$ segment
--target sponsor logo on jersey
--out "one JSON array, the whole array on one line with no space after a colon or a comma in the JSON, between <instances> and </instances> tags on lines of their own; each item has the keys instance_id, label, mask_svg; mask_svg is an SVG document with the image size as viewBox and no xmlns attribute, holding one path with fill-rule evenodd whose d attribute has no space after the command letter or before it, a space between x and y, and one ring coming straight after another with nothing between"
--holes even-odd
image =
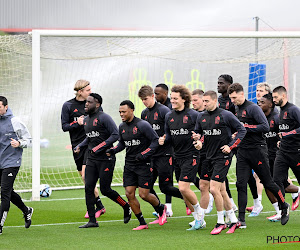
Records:
<instances>
[{"instance_id":1,"label":"sponsor logo on jersey","mask_svg":"<svg viewBox=\"0 0 300 250\"><path fill-rule=\"evenodd\" d=\"M280 130L288 130L289 129L289 125L287 124L280 124L279 127Z\"/></svg>"},{"instance_id":2,"label":"sponsor logo on jersey","mask_svg":"<svg viewBox=\"0 0 300 250\"><path fill-rule=\"evenodd\" d=\"M216 117L215 118L215 124L219 124L220 122L220 117L218 116Z\"/></svg>"},{"instance_id":3,"label":"sponsor logo on jersey","mask_svg":"<svg viewBox=\"0 0 300 250\"><path fill-rule=\"evenodd\" d=\"M160 125L158 124L154 124L152 126L154 131L155 130L159 130L160 129Z\"/></svg>"},{"instance_id":4,"label":"sponsor logo on jersey","mask_svg":"<svg viewBox=\"0 0 300 250\"><path fill-rule=\"evenodd\" d=\"M171 134L171 136L174 135L185 135L189 134L189 133L188 129L184 129L182 128L178 130L170 130Z\"/></svg>"},{"instance_id":5,"label":"sponsor logo on jersey","mask_svg":"<svg viewBox=\"0 0 300 250\"><path fill-rule=\"evenodd\" d=\"M246 113L247 114L245 109L244 111L243 109L242 116L242 117L246 117Z\"/></svg>"},{"instance_id":6,"label":"sponsor logo on jersey","mask_svg":"<svg viewBox=\"0 0 300 250\"><path fill-rule=\"evenodd\" d=\"M137 128L136 125L133 129L133 134L137 134Z\"/></svg>"},{"instance_id":7,"label":"sponsor logo on jersey","mask_svg":"<svg viewBox=\"0 0 300 250\"><path fill-rule=\"evenodd\" d=\"M93 126L97 126L98 120L96 117L93 121Z\"/></svg>"},{"instance_id":8,"label":"sponsor logo on jersey","mask_svg":"<svg viewBox=\"0 0 300 250\"><path fill-rule=\"evenodd\" d=\"M208 136L221 135L222 133L221 129L214 129L210 130L203 130L204 137L205 135Z\"/></svg>"},{"instance_id":9,"label":"sponsor logo on jersey","mask_svg":"<svg viewBox=\"0 0 300 250\"><path fill-rule=\"evenodd\" d=\"M183 118L183 123L187 123L188 121L188 116L186 114Z\"/></svg>"},{"instance_id":10,"label":"sponsor logo on jersey","mask_svg":"<svg viewBox=\"0 0 300 250\"><path fill-rule=\"evenodd\" d=\"M285 111L283 117L283 119L287 119L287 111Z\"/></svg>"},{"instance_id":11,"label":"sponsor logo on jersey","mask_svg":"<svg viewBox=\"0 0 300 250\"><path fill-rule=\"evenodd\" d=\"M158 118L158 113L156 111L154 114L154 120L157 120Z\"/></svg>"},{"instance_id":12,"label":"sponsor logo on jersey","mask_svg":"<svg viewBox=\"0 0 300 250\"><path fill-rule=\"evenodd\" d=\"M272 138L277 136L277 134L278 133L274 132L269 131L269 132L264 134L266 138Z\"/></svg>"},{"instance_id":13,"label":"sponsor logo on jersey","mask_svg":"<svg viewBox=\"0 0 300 250\"><path fill-rule=\"evenodd\" d=\"M125 145L125 146L129 147L132 146L136 146L141 144L141 141L137 139L138 140L133 139L132 140L124 141Z\"/></svg>"},{"instance_id":14,"label":"sponsor logo on jersey","mask_svg":"<svg viewBox=\"0 0 300 250\"><path fill-rule=\"evenodd\" d=\"M86 133L87 137L92 138L101 136L99 135L101 134L97 131L93 131Z\"/></svg>"},{"instance_id":15,"label":"sponsor logo on jersey","mask_svg":"<svg viewBox=\"0 0 300 250\"><path fill-rule=\"evenodd\" d=\"M274 126L274 120L271 120L270 123L270 128L273 128Z\"/></svg>"}]
</instances>

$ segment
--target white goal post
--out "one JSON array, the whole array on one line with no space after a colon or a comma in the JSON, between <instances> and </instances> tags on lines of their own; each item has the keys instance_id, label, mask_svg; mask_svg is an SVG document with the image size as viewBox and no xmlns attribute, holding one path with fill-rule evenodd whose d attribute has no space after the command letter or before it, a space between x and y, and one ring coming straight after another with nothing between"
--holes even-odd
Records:
<instances>
[{"instance_id":1,"label":"white goal post","mask_svg":"<svg viewBox=\"0 0 300 250\"><path fill-rule=\"evenodd\" d=\"M32 133L33 140L32 153L32 200L39 200L41 161L40 141L41 137L41 113L46 111L41 109L41 80L45 74L41 69L41 58L54 59L58 53L58 58L69 62L71 60L99 59L107 60L107 64L112 63L106 59L111 57L121 61L122 65L131 64L132 68L128 67L123 70L133 70L139 65L148 72L153 72L153 80L142 79L139 83L155 85L162 82L174 84L188 82L192 88L205 86L206 90L211 89L216 90L217 77L221 74L233 74L234 80L243 83L244 87L248 87L248 71L247 64L257 62L271 65L278 74L278 79L275 72L271 74L267 65L267 81L275 85L290 83L289 94L294 93L295 102L299 104L296 93L297 89L296 80L297 70L295 66L290 67L291 71L286 79L286 63L295 65L300 62L299 58L300 52L300 32L213 32L207 31L203 32L171 31L111 31L67 30L33 30L31 34L32 38ZM181 76L172 81L174 72L182 72L186 62L192 79L188 80L186 76ZM108 75L106 85L112 77L110 74L119 74L122 80L122 69L118 68L114 73L107 72L112 68L101 69ZM80 49L78 58L74 55L67 55L67 51L75 43L74 51ZM259 39L263 45L258 48L258 54L255 53L254 44L254 39ZM66 37L66 45L58 51L51 52L49 48L53 49L64 43ZM159 78L151 67L163 67L163 71L159 68ZM120 103L121 99L110 98L108 93L108 100ZM93 38L105 39L103 47L98 47L101 41ZM193 74L197 76L199 72L204 76L193 80ZM242 65L238 72L233 69L239 64ZM72 62L77 69L83 67ZM121 81L119 85L111 85L115 88L122 85ZM50 38L50 43L42 44ZM67 66L64 73L69 74ZM101 89L105 94L107 89ZM138 71L140 75L145 71ZM93 47L90 51L87 46ZM120 96L129 96L131 93ZM222 48L225 52L222 56ZM172 71L172 79L169 75ZM219 54L214 53L215 49ZM69 91L72 92L72 85ZM220 42L223 38L224 43ZM89 55L84 56L85 52ZM130 58L127 62L126 57ZM54 76L53 81L57 80ZM116 94L112 91L111 95Z\"/></svg>"}]
</instances>

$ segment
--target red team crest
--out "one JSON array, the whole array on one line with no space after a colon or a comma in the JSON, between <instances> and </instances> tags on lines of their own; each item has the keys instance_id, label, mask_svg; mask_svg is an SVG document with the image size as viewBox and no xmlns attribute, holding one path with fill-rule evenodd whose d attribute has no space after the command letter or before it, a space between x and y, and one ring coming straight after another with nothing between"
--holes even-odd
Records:
<instances>
[{"instance_id":1,"label":"red team crest","mask_svg":"<svg viewBox=\"0 0 300 250\"><path fill-rule=\"evenodd\" d=\"M78 112L78 109L76 109L72 112Z\"/></svg>"},{"instance_id":2,"label":"red team crest","mask_svg":"<svg viewBox=\"0 0 300 250\"><path fill-rule=\"evenodd\" d=\"M154 114L154 120L157 120L158 118L158 113L156 111Z\"/></svg>"},{"instance_id":3,"label":"red team crest","mask_svg":"<svg viewBox=\"0 0 300 250\"><path fill-rule=\"evenodd\" d=\"M220 122L220 117L218 116L216 117L215 118L215 124L219 124Z\"/></svg>"},{"instance_id":4,"label":"red team crest","mask_svg":"<svg viewBox=\"0 0 300 250\"><path fill-rule=\"evenodd\" d=\"M183 123L187 123L188 121L188 116L186 114L183 118Z\"/></svg>"},{"instance_id":5,"label":"red team crest","mask_svg":"<svg viewBox=\"0 0 300 250\"><path fill-rule=\"evenodd\" d=\"M93 121L93 126L97 126L98 119L96 117Z\"/></svg>"},{"instance_id":6,"label":"red team crest","mask_svg":"<svg viewBox=\"0 0 300 250\"><path fill-rule=\"evenodd\" d=\"M274 120L271 120L270 123L270 128L273 128L274 126Z\"/></svg>"},{"instance_id":7,"label":"red team crest","mask_svg":"<svg viewBox=\"0 0 300 250\"><path fill-rule=\"evenodd\" d=\"M242 113L242 117L246 117L246 111L245 109Z\"/></svg>"},{"instance_id":8,"label":"red team crest","mask_svg":"<svg viewBox=\"0 0 300 250\"><path fill-rule=\"evenodd\" d=\"M125 131L123 128L122 133L122 134L126 132Z\"/></svg>"},{"instance_id":9,"label":"red team crest","mask_svg":"<svg viewBox=\"0 0 300 250\"><path fill-rule=\"evenodd\" d=\"M228 110L229 108L229 100L226 104L226 105L225 109Z\"/></svg>"},{"instance_id":10,"label":"red team crest","mask_svg":"<svg viewBox=\"0 0 300 250\"><path fill-rule=\"evenodd\" d=\"M287 119L287 111L285 111L283 117L283 119Z\"/></svg>"},{"instance_id":11,"label":"red team crest","mask_svg":"<svg viewBox=\"0 0 300 250\"><path fill-rule=\"evenodd\" d=\"M137 128L136 125L133 129L133 134L137 134Z\"/></svg>"}]
</instances>

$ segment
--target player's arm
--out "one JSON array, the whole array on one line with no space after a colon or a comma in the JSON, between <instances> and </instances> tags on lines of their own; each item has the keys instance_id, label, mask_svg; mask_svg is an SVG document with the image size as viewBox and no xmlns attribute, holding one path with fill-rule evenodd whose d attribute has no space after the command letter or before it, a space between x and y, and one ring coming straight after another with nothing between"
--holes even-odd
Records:
<instances>
[{"instance_id":1,"label":"player's arm","mask_svg":"<svg viewBox=\"0 0 300 250\"><path fill-rule=\"evenodd\" d=\"M230 134L231 132L232 131L236 131L235 137L232 139L228 145L231 151L232 149L237 147L243 139L245 136L247 132L245 128L240 122L236 116L231 113L232 112L226 111L228 112L222 112L222 113L224 120L224 121L230 130Z\"/></svg>"},{"instance_id":2,"label":"player's arm","mask_svg":"<svg viewBox=\"0 0 300 250\"><path fill-rule=\"evenodd\" d=\"M142 160L146 159L152 155L158 147L159 146L158 141L158 137L157 133L156 133L148 122L138 122L137 125L140 130L149 141L151 142L148 148L139 154L137 156L138 160Z\"/></svg>"},{"instance_id":3,"label":"player's arm","mask_svg":"<svg viewBox=\"0 0 300 250\"><path fill-rule=\"evenodd\" d=\"M30 134L25 124L17 117L13 117L11 120L14 131L17 137L16 139L12 138L11 139L11 145L14 147L18 147L25 148L31 145L32 139Z\"/></svg>"},{"instance_id":4,"label":"player's arm","mask_svg":"<svg viewBox=\"0 0 300 250\"><path fill-rule=\"evenodd\" d=\"M200 135L196 137L197 136L193 136L194 141L196 139L200 140L198 139L200 139L202 134L203 134L203 130L201 125L201 121L203 114L203 112L199 113L197 117L195 126L194 133Z\"/></svg>"},{"instance_id":5,"label":"player's arm","mask_svg":"<svg viewBox=\"0 0 300 250\"><path fill-rule=\"evenodd\" d=\"M92 149L95 154L102 152L113 145L113 143L117 141L119 137L118 131L117 127L115 123L109 115L103 113L99 119L103 124L105 128L106 128L110 135L106 140L96 146Z\"/></svg>"},{"instance_id":6,"label":"player's arm","mask_svg":"<svg viewBox=\"0 0 300 250\"><path fill-rule=\"evenodd\" d=\"M294 106L290 108L290 114L291 118L295 120L298 124L299 127L292 130L288 132L283 132L282 131L281 136L284 137L295 134L300 134L300 109L296 106Z\"/></svg>"},{"instance_id":7,"label":"player's arm","mask_svg":"<svg viewBox=\"0 0 300 250\"><path fill-rule=\"evenodd\" d=\"M141 113L141 118L142 120L146 120L145 116L146 118L146 109L144 109Z\"/></svg>"},{"instance_id":8,"label":"player's arm","mask_svg":"<svg viewBox=\"0 0 300 250\"><path fill-rule=\"evenodd\" d=\"M69 122L69 109L68 102L67 102L63 104L61 115L61 119L62 129L64 132L73 130L74 129L79 127L80 126L77 121Z\"/></svg>"},{"instance_id":9,"label":"player's arm","mask_svg":"<svg viewBox=\"0 0 300 250\"><path fill-rule=\"evenodd\" d=\"M165 123L164 128L165 134L164 136L159 138L159 145L163 145L167 143L170 143L171 139L171 135L169 125L168 127L168 122L169 116L171 112L168 112L165 117Z\"/></svg>"},{"instance_id":10,"label":"player's arm","mask_svg":"<svg viewBox=\"0 0 300 250\"><path fill-rule=\"evenodd\" d=\"M269 127L267 119L262 110L259 106L255 105L250 105L247 110L250 116L251 116L256 120L257 124L258 125L254 125L244 124L244 128L245 127L247 132L260 132L265 133L269 131Z\"/></svg>"},{"instance_id":11,"label":"player's arm","mask_svg":"<svg viewBox=\"0 0 300 250\"><path fill-rule=\"evenodd\" d=\"M119 127L119 140L118 144L114 147L112 147L106 150L107 157L108 156L110 156L118 153L125 149L125 143L122 137L121 130L121 124Z\"/></svg>"}]
</instances>

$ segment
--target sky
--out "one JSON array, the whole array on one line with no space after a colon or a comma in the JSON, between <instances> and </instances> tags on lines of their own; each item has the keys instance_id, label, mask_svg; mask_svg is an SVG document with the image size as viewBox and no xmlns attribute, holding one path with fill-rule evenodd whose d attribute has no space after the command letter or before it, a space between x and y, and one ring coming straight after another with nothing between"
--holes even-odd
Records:
<instances>
[{"instance_id":1,"label":"sky","mask_svg":"<svg viewBox=\"0 0 300 250\"><path fill-rule=\"evenodd\" d=\"M241 0L100 0L25 0L0 0L0 29L31 29L35 28L68 29L120 29L124 30L128 29L133 30L198 30L255 30L255 21L254 17L258 16L260 18L259 25L259 30L300 30L299 0L253 0L249 1Z\"/></svg>"}]
</instances>

